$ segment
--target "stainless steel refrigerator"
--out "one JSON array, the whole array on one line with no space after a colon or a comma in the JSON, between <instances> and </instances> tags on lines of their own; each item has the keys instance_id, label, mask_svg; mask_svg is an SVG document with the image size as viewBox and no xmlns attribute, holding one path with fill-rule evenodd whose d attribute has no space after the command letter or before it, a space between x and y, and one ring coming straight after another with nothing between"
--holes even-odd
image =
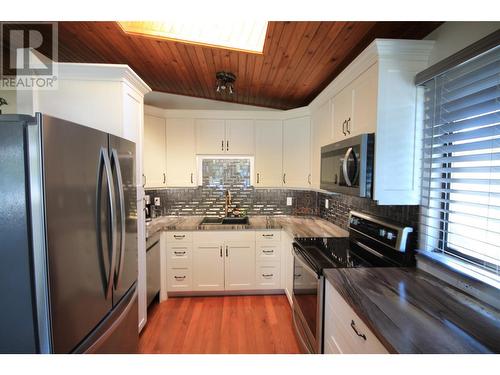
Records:
<instances>
[{"instance_id":1,"label":"stainless steel refrigerator","mask_svg":"<svg viewBox=\"0 0 500 375\"><path fill-rule=\"evenodd\" d=\"M37 113L35 117L23 115L0 115L0 299L0 353L136 353L138 340L137 271L137 215L135 169L135 143L88 127Z\"/></svg>"}]
</instances>

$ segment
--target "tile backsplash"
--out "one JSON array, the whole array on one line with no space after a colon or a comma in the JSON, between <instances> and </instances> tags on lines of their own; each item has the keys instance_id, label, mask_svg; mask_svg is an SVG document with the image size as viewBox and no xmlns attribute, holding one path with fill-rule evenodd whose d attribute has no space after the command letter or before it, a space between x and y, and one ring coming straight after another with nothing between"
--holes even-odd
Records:
<instances>
[{"instance_id":1,"label":"tile backsplash","mask_svg":"<svg viewBox=\"0 0 500 375\"><path fill-rule=\"evenodd\" d=\"M160 197L162 202L160 213L164 215L191 215L218 216L224 213L225 197L225 190L231 191L233 207L237 206L250 215L317 215L317 193L308 191L284 189L256 189L251 186L250 175L250 159L203 159L202 164L202 186L195 188L174 188L159 190L147 190L146 194ZM292 206L286 206L287 197L292 197Z\"/></svg>"},{"instance_id":2,"label":"tile backsplash","mask_svg":"<svg viewBox=\"0 0 500 375\"><path fill-rule=\"evenodd\" d=\"M338 194L333 194L304 190L280 189L255 189L250 182L250 159L205 159L202 163L203 177L201 186L194 188L171 188L145 191L152 197L160 197L162 204L158 213L162 215L187 215L218 216L224 213L225 191L229 190L232 196L233 206L237 206L249 215L308 215L319 216L343 228L347 228L348 213L351 209L370 213L374 215L386 218L417 229L418 223L419 206L378 206L374 200ZM287 197L292 197L292 206L286 206ZM325 208L325 199L329 199L329 209Z\"/></svg>"}]
</instances>

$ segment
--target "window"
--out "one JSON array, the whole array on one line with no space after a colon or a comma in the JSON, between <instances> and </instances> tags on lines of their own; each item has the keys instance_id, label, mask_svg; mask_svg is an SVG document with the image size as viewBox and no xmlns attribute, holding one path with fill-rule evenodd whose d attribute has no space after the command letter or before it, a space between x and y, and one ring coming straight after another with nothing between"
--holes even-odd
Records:
<instances>
[{"instance_id":1,"label":"window","mask_svg":"<svg viewBox=\"0 0 500 375\"><path fill-rule=\"evenodd\" d=\"M442 254L448 258L459 262L481 274L498 282L500 274L500 47L496 47L437 76L423 84L424 122L421 226L420 247L425 250Z\"/></svg>"}]
</instances>

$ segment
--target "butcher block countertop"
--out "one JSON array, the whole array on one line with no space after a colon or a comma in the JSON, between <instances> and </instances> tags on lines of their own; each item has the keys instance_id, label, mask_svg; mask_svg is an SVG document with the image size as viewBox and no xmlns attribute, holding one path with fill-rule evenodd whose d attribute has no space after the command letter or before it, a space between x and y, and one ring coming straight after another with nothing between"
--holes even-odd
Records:
<instances>
[{"instance_id":1,"label":"butcher block countertop","mask_svg":"<svg viewBox=\"0 0 500 375\"><path fill-rule=\"evenodd\" d=\"M249 225L201 225L202 216L162 216L147 223L147 236L150 236L159 231L184 231L205 230L210 231L225 230L279 230L284 229L294 237L345 237L349 235L347 231L323 219L317 217L301 216L249 216Z\"/></svg>"},{"instance_id":2,"label":"butcher block countertop","mask_svg":"<svg viewBox=\"0 0 500 375\"><path fill-rule=\"evenodd\" d=\"M427 273L414 268L351 268L325 270L325 277L391 353L500 353L500 312Z\"/></svg>"}]
</instances>

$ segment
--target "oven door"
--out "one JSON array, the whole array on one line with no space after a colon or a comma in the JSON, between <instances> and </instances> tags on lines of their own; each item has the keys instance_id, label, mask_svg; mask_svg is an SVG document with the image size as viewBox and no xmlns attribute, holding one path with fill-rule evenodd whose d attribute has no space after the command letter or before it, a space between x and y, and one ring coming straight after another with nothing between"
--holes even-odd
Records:
<instances>
[{"instance_id":1,"label":"oven door","mask_svg":"<svg viewBox=\"0 0 500 375\"><path fill-rule=\"evenodd\" d=\"M292 298L293 300L293 317L296 333L301 343L303 350L309 353L322 353L323 302L323 296L324 280L320 270L319 270L308 260L299 247L294 245L294 267L293 290Z\"/></svg>"}]
</instances>

